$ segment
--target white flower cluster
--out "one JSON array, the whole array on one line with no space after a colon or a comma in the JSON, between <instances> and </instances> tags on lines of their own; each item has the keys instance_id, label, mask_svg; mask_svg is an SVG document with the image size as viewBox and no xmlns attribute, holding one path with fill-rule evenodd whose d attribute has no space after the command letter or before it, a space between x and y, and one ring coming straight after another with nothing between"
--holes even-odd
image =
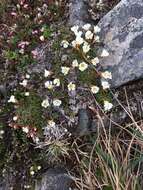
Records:
<instances>
[{"instance_id":1,"label":"white flower cluster","mask_svg":"<svg viewBox=\"0 0 143 190\"><path fill-rule=\"evenodd\" d=\"M30 75L28 74L26 74L22 82L18 83L25 88L26 88L28 83L28 79L30 79ZM8 98L8 103L12 103L16 105L17 104L19 103L15 96L16 95L11 95L9 99ZM16 115L14 117L13 115L13 120L15 123L18 119L18 116ZM28 133L29 131L27 128L22 128L23 132ZM27 91L25 92L24 93L25 96L29 96L31 94ZM28 130L28 132L26 131Z\"/></svg>"},{"instance_id":2,"label":"white flower cluster","mask_svg":"<svg viewBox=\"0 0 143 190\"><path fill-rule=\"evenodd\" d=\"M90 24L85 24L82 28L75 26L71 27L71 31L73 32L74 36L74 40L70 42L64 39L61 43L61 46L66 49L69 48L74 49L80 56L79 60L75 58L71 60L71 66L68 62L67 66L64 61L64 63L58 71L62 77L60 78L55 77L54 73L50 70L45 69L43 74L45 79L44 86L52 95L54 91L61 90L64 86L64 91L69 92L74 91L79 88L77 86L76 81L70 81L70 75L71 71L77 71L77 73L81 73L85 74L90 73L90 70L95 71L95 83L93 79L90 85L85 85L91 93L95 95L99 94L102 89L104 91L110 88L110 85L108 81L112 79L112 74L108 71L101 72L97 69L99 64L102 60L104 58L109 56L109 52L105 49L103 49L100 55L93 56L92 52L92 48L93 44L101 42L100 41L99 33L101 29L97 26L93 26ZM56 138L61 136L67 132L67 130L61 127L59 127L56 120L54 121L52 117L48 122L46 127L44 129L44 135L49 138L53 137ZM58 109L63 103L60 97L52 97L52 99L48 96L41 101L41 106L46 109L52 107ZM26 89L27 89L28 83L30 78L30 74L26 74L22 81L18 83ZM104 111L109 111L114 106L107 100L103 100ZM19 103L13 94L8 101L10 103L15 103L13 104ZM68 78L66 86L62 84L61 78ZM24 133L29 133L29 127L22 128ZM100 82L96 84L96 73L98 78L100 76ZM17 115L13 117L13 121L17 121L18 117ZM31 94L27 91L23 95L28 96ZM44 40L41 36L40 39L42 41Z\"/></svg>"},{"instance_id":3,"label":"white flower cluster","mask_svg":"<svg viewBox=\"0 0 143 190\"><path fill-rule=\"evenodd\" d=\"M109 56L109 52L105 49L103 49L99 57L93 57L91 58L88 53L89 53L92 47L90 46L96 42L100 42L100 38L99 35L98 35L101 30L98 26L92 26L91 24L87 23L82 28L78 26L75 26L71 27L71 30L74 34L75 38L73 41L69 42L65 40L62 41L61 45L65 48L75 48L82 56L83 60L84 61L80 62L76 59L72 61L72 67L62 66L61 69L63 75L68 75L68 74L70 71L70 69L77 68L79 69L79 71L83 72L89 68L94 67L95 70L96 68L96 67L100 62L100 58L104 58ZM108 81L112 79L112 75L111 72L107 71L103 71L105 72L99 72L99 76L101 77L101 85L103 90L109 89L110 87L110 85ZM91 85L90 89L93 94L97 94L100 90L99 86L93 85ZM106 111L111 109L112 108L111 103L110 103L108 101L104 101L104 110ZM68 90L70 91L75 90L76 86L73 82L70 82L68 85ZM110 104L107 104L107 102L109 103Z\"/></svg>"},{"instance_id":4,"label":"white flower cluster","mask_svg":"<svg viewBox=\"0 0 143 190\"><path fill-rule=\"evenodd\" d=\"M55 78L55 79L51 81L52 80L47 80L45 83L45 88L49 89L53 89L55 87L59 87L60 85L60 79L59 78ZM53 73L50 71L45 69L44 73L44 77L47 78Z\"/></svg>"},{"instance_id":5,"label":"white flower cluster","mask_svg":"<svg viewBox=\"0 0 143 190\"><path fill-rule=\"evenodd\" d=\"M26 74L24 80L22 82L18 83L24 87L26 87L28 83L28 79L30 79L30 75L28 74Z\"/></svg>"},{"instance_id":6,"label":"white flower cluster","mask_svg":"<svg viewBox=\"0 0 143 190\"><path fill-rule=\"evenodd\" d=\"M50 90L56 87L59 87L60 85L60 79L59 78L55 78L55 79L51 81L51 80L46 81L45 84L45 88L49 89ZM51 104L49 100L49 98L47 98L43 100L41 104L42 107L46 108L50 106ZM53 106L55 107L59 107L62 103L62 101L58 99L54 99L52 102ZM44 77L46 78L50 76L51 76L52 72L48 70L45 69L44 72Z\"/></svg>"},{"instance_id":7,"label":"white flower cluster","mask_svg":"<svg viewBox=\"0 0 143 190\"><path fill-rule=\"evenodd\" d=\"M25 77L22 82L18 83L25 88L26 88L28 84L28 80L30 79L30 75L28 74L26 74ZM25 96L29 96L30 94L28 91L24 93Z\"/></svg>"},{"instance_id":8,"label":"white flower cluster","mask_svg":"<svg viewBox=\"0 0 143 190\"><path fill-rule=\"evenodd\" d=\"M44 99L41 104L42 107L46 108L50 106L50 103L48 98L46 99ZM62 103L62 101L58 99L54 99L52 102L54 107L59 107Z\"/></svg>"}]
</instances>

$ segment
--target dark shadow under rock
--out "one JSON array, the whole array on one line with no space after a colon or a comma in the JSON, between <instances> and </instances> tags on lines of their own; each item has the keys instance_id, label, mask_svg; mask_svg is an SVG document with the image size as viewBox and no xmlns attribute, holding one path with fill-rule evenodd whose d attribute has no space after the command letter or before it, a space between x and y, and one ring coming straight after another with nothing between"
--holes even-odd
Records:
<instances>
[{"instance_id":1,"label":"dark shadow under rock","mask_svg":"<svg viewBox=\"0 0 143 190\"><path fill-rule=\"evenodd\" d=\"M123 87L121 87L115 92L116 93L112 92L114 102L113 103L114 106L110 113L106 114L101 111L99 118L98 117L95 112L91 115L95 116L92 119L90 114L88 112L88 108L86 109L79 110L79 120L77 128L75 132L74 133L75 136L82 136L87 135L91 133L96 133L100 129L104 127L108 129L110 125L117 126L125 126L133 123L133 119L138 122L138 121L142 121L143 117L143 108L142 104L143 100L143 80L139 80L131 84L129 84Z\"/></svg>"}]
</instances>

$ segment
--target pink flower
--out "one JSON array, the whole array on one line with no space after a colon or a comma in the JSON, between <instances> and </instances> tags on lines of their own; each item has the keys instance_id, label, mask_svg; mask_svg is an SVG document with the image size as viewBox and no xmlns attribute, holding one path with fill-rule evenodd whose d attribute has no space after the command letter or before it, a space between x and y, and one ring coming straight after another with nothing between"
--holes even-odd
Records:
<instances>
[{"instance_id":1,"label":"pink flower","mask_svg":"<svg viewBox=\"0 0 143 190\"><path fill-rule=\"evenodd\" d=\"M32 50L31 52L34 59L36 59L38 55L38 51L36 50Z\"/></svg>"},{"instance_id":2,"label":"pink flower","mask_svg":"<svg viewBox=\"0 0 143 190\"><path fill-rule=\"evenodd\" d=\"M38 30L34 30L33 32L32 30L32 34L38 34Z\"/></svg>"},{"instance_id":3,"label":"pink flower","mask_svg":"<svg viewBox=\"0 0 143 190\"><path fill-rule=\"evenodd\" d=\"M12 17L13 16L17 16L17 13L13 12L11 12Z\"/></svg>"},{"instance_id":4,"label":"pink flower","mask_svg":"<svg viewBox=\"0 0 143 190\"><path fill-rule=\"evenodd\" d=\"M24 4L24 6L22 7L27 8L28 6L28 4Z\"/></svg>"},{"instance_id":5,"label":"pink flower","mask_svg":"<svg viewBox=\"0 0 143 190\"><path fill-rule=\"evenodd\" d=\"M12 37L14 33L13 31L10 31L9 34L10 37Z\"/></svg>"},{"instance_id":6,"label":"pink flower","mask_svg":"<svg viewBox=\"0 0 143 190\"><path fill-rule=\"evenodd\" d=\"M23 5L25 2L25 0L20 0L20 5Z\"/></svg>"},{"instance_id":7,"label":"pink flower","mask_svg":"<svg viewBox=\"0 0 143 190\"><path fill-rule=\"evenodd\" d=\"M21 42L18 44L18 48L19 47L23 49L26 48L24 47L30 44L28 41L23 42L25 41Z\"/></svg>"}]
</instances>

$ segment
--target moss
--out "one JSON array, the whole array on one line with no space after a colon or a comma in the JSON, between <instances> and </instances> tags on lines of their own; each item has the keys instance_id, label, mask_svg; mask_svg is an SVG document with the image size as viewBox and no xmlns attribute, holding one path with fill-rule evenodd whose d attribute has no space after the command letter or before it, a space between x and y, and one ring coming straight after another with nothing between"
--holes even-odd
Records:
<instances>
[{"instance_id":1,"label":"moss","mask_svg":"<svg viewBox=\"0 0 143 190\"><path fill-rule=\"evenodd\" d=\"M16 110L16 114L17 114L19 119L18 120L18 124L23 126L27 126L35 127L41 130L45 123L45 121L43 117L42 116L42 112L41 101L40 97L33 93L30 96L26 97L24 97L20 98L19 105L17 109Z\"/></svg>"},{"instance_id":2,"label":"moss","mask_svg":"<svg viewBox=\"0 0 143 190\"><path fill-rule=\"evenodd\" d=\"M60 50L60 49L61 45L60 47L61 42L59 40L55 40L52 47L54 51Z\"/></svg>"},{"instance_id":3,"label":"moss","mask_svg":"<svg viewBox=\"0 0 143 190\"><path fill-rule=\"evenodd\" d=\"M82 85L86 85L85 84L89 86L92 85L97 85L98 81L98 80L96 76L96 72L95 71L90 69L89 67L88 69L82 72L78 71L78 79Z\"/></svg>"},{"instance_id":4,"label":"moss","mask_svg":"<svg viewBox=\"0 0 143 190\"><path fill-rule=\"evenodd\" d=\"M21 56L19 61L21 62L17 65L19 65L19 69L26 69L26 66L30 64L35 64L36 62L30 54L25 54L27 55L23 55Z\"/></svg>"},{"instance_id":5,"label":"moss","mask_svg":"<svg viewBox=\"0 0 143 190\"><path fill-rule=\"evenodd\" d=\"M8 50L4 52L4 54L5 58L11 61L13 60L17 61L19 57L19 56L18 52L10 50Z\"/></svg>"},{"instance_id":6,"label":"moss","mask_svg":"<svg viewBox=\"0 0 143 190\"><path fill-rule=\"evenodd\" d=\"M43 36L47 39L51 36L52 32L52 31L48 25L44 25L43 28L44 28L43 32Z\"/></svg>"}]
</instances>

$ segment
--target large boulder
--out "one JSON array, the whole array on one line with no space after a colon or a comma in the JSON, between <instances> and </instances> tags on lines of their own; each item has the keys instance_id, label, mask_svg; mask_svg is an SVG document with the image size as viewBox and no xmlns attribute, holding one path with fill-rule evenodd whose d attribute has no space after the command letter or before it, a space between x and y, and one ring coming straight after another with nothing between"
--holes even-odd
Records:
<instances>
[{"instance_id":1,"label":"large boulder","mask_svg":"<svg viewBox=\"0 0 143 190\"><path fill-rule=\"evenodd\" d=\"M110 53L110 56L103 59L101 62L103 69L107 69L111 71L113 76L111 83L112 87L118 87L129 82L139 79L143 78L143 0L121 0L115 7L100 20L99 25L101 28L101 40ZM71 0L70 13L70 22L69 20L70 25L82 25L87 22L93 22L89 17L87 4L88 0Z\"/></svg>"},{"instance_id":2,"label":"large boulder","mask_svg":"<svg viewBox=\"0 0 143 190\"><path fill-rule=\"evenodd\" d=\"M99 24L101 28L101 38L104 43L106 48L110 51L110 56L103 59L102 65L104 69L108 69L112 71L113 78L111 82L113 87L117 87L129 82L139 79L143 78L143 0L121 0L121 2L106 15L101 20Z\"/></svg>"}]
</instances>

